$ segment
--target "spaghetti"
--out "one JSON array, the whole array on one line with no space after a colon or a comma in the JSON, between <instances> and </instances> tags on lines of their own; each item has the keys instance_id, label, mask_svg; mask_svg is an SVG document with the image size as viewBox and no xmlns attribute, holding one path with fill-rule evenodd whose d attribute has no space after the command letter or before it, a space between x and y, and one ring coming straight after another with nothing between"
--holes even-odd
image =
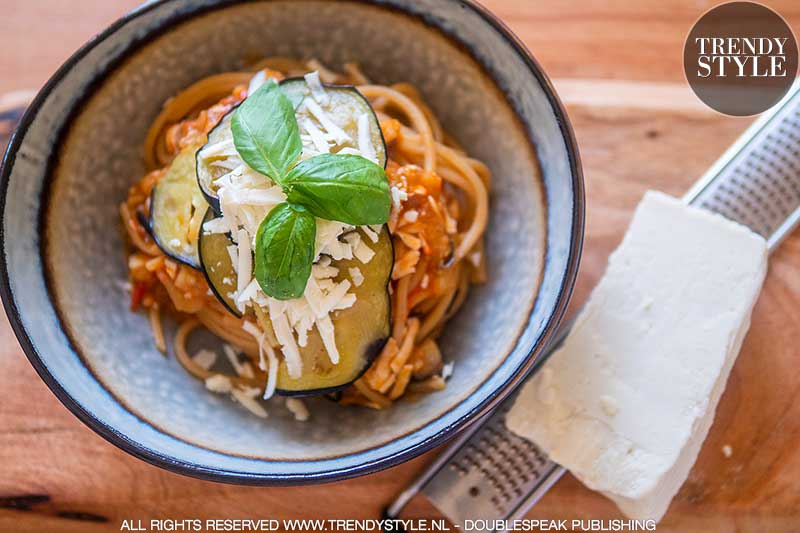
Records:
<instances>
[{"instance_id":1,"label":"spaghetti","mask_svg":"<svg viewBox=\"0 0 800 533\"><path fill-rule=\"evenodd\" d=\"M269 319L257 309L240 319L228 312L212 294L202 273L163 254L144 226L150 210L150 193L176 155L183 149L204 144L209 131L232 109L246 98L250 80L259 70L276 79L316 70L324 83L356 85L375 110L389 152L386 173L395 198L387 226L394 244L395 258L390 287L392 312L391 336L367 371L337 397L340 404L385 409L401 397L439 390L445 387L442 357L436 340L445 323L462 305L472 283L484 282L487 276L483 242L488 216L489 169L481 162L468 156L443 130L435 116L414 86L404 83L387 86L372 84L354 64L345 65L343 74L330 71L315 61L302 62L284 58L269 58L244 71L219 74L200 80L166 102L147 134L143 151L147 174L130 188L127 199L120 205L120 215L131 246L128 263L131 286L131 309L147 309L157 347L165 353L166 343L161 325L161 312L176 312L181 322L174 340L175 356L192 376L207 381L219 374L198 364L187 350L187 339L200 326L242 351L250 360L248 373L228 376L232 388L243 390L274 388L275 360L281 356L269 327L253 328Z\"/></svg>"}]
</instances>

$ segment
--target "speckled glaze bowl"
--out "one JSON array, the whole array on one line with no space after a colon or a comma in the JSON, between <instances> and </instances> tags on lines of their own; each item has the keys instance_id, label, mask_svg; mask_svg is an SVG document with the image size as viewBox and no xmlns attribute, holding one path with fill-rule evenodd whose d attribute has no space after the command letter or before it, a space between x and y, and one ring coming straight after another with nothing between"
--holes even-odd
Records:
<instances>
[{"instance_id":1,"label":"speckled glaze bowl","mask_svg":"<svg viewBox=\"0 0 800 533\"><path fill-rule=\"evenodd\" d=\"M566 307L578 265L583 227L583 190L578 154L566 115L544 73L523 46L497 19L473 2L452 0L288 1L172 0L151 2L122 19L82 48L53 76L30 107L8 149L2 171L2 266L0 288L10 321L31 363L60 400L87 425L117 446L149 462L177 472L213 480L251 484L303 483L352 477L396 464L439 444L501 400L519 382L550 339ZM348 61L358 62L370 78L382 83L409 81L419 88L446 128L470 153L488 164L494 175L487 249L490 282L474 289L462 311L449 323L441 343L446 360L455 361L455 371L445 390L382 412L338 406L324 399L311 400L312 421L300 424L281 406L271 407L269 420L260 420L189 376L172 357L165 358L155 350L145 315L129 312L124 248L117 207L130 185L142 175L141 147L148 126L165 100L201 77L237 68L246 60L272 55L318 59L334 68Z\"/></svg>"}]
</instances>

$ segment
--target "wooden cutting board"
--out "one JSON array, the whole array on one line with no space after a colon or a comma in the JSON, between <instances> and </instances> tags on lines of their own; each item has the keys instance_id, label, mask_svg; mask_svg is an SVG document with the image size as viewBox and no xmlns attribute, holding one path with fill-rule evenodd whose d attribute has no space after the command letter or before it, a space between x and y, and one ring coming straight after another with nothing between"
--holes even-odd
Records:
<instances>
[{"instance_id":1,"label":"wooden cutting board","mask_svg":"<svg viewBox=\"0 0 800 533\"><path fill-rule=\"evenodd\" d=\"M619 243L635 206L646 189L654 188L680 196L746 128L750 120L722 117L702 107L674 72L681 67L676 45L693 21L705 8L702 3L683 1L651 3L652 13L636 3L610 2L600 7L546 0L527 10L528 2L497 0L486 4L497 10L543 59L566 103L577 135L586 176L587 214L584 252L572 310L581 304L603 272L607 256ZM381 510L435 455L429 454L388 471L350 481L319 486L291 488L238 487L189 479L143 463L109 444L75 419L41 382L22 353L4 315L0 329L0 531L119 531L121 519L191 518L378 518ZM753 316L752 326L719 407L717 417L697 464L657 531L663 532L800 532L800 234L796 233L771 257L768 277ZM538 518L620 518L614 505L566 475L529 515ZM7 112L29 98L29 93L0 96L0 136L6 137L17 112ZM414 516L435 516L429 506L418 499L409 511ZM650 50L624 48L625 39L653 44ZM559 50L571 34L577 46ZM3 90L36 85L10 85L0 77ZM617 33L616 20L633 32ZM75 9L102 5L88 0ZM732 448L731 458L721 452L726 444ZM676 53L654 56L658 50Z\"/></svg>"}]
</instances>

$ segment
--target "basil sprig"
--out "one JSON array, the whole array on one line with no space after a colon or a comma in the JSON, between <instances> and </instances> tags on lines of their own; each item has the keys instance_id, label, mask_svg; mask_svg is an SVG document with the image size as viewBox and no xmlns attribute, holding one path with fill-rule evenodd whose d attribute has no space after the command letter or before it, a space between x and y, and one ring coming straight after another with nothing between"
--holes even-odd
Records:
<instances>
[{"instance_id":1,"label":"basil sprig","mask_svg":"<svg viewBox=\"0 0 800 533\"><path fill-rule=\"evenodd\" d=\"M293 299L302 296L308 279L310 275L315 252L316 219L304 206L284 202L273 208L261 223L256 235L255 258L255 278L266 294L282 300Z\"/></svg>"},{"instance_id":2,"label":"basil sprig","mask_svg":"<svg viewBox=\"0 0 800 533\"><path fill-rule=\"evenodd\" d=\"M268 176L274 181L280 183L286 172L301 154L302 144L293 105L273 80L269 80L250 96L243 101L233 114L231 126L235 148L245 162L253 169Z\"/></svg>"},{"instance_id":3,"label":"basil sprig","mask_svg":"<svg viewBox=\"0 0 800 533\"><path fill-rule=\"evenodd\" d=\"M296 165L284 179L283 185L289 201L304 205L316 216L331 220L335 220L354 225L381 224L388 220L391 207L391 197L384 169L378 165L358 155L321 154Z\"/></svg>"},{"instance_id":4,"label":"basil sprig","mask_svg":"<svg viewBox=\"0 0 800 533\"><path fill-rule=\"evenodd\" d=\"M270 80L248 97L235 111L232 120L232 133L236 150L249 166L282 186L288 201L275 207L260 224L255 243L255 278L266 294L281 300L301 297L309 278L315 254L316 217L357 225L383 224L389 219L391 199L387 177L382 167L358 155L322 154L296 164L303 148L293 104L274 81Z\"/></svg>"}]
</instances>

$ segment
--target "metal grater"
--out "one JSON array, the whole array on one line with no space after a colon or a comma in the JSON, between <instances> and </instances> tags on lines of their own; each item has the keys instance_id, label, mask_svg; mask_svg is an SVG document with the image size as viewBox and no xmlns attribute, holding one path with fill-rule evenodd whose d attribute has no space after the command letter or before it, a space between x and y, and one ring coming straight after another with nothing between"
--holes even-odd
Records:
<instances>
[{"instance_id":1,"label":"metal grater","mask_svg":"<svg viewBox=\"0 0 800 533\"><path fill-rule=\"evenodd\" d=\"M410 500L421 491L454 525L463 524L465 520L511 520L522 518L528 511L567 470L553 462L534 444L508 431L504 419L519 391L513 393L494 411L474 423L459 436L415 482L399 495L385 512L390 517L397 517ZM766 238L771 252L800 222L800 80L781 102L759 118L684 196L685 202L717 213L745 225ZM572 324L566 322L530 373L535 374L546 358L561 344Z\"/></svg>"}]
</instances>

